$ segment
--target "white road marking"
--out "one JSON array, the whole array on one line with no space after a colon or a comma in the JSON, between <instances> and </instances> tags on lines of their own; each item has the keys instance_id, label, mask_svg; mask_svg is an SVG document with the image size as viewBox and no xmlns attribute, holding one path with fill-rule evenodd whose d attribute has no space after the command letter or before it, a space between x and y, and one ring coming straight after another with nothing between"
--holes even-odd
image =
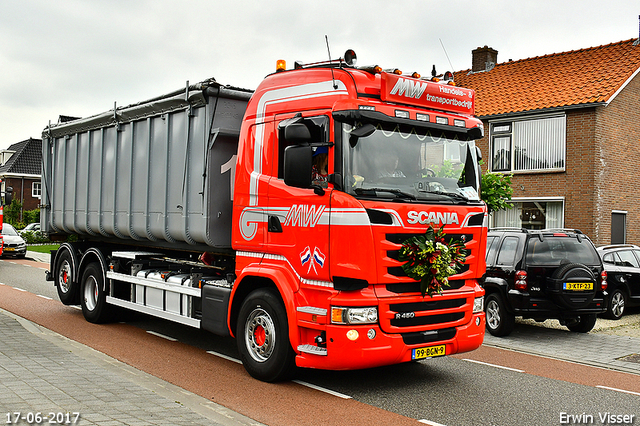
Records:
<instances>
[{"instance_id":1,"label":"white road marking","mask_svg":"<svg viewBox=\"0 0 640 426\"><path fill-rule=\"evenodd\" d=\"M420 419L422 420L417 420L421 423L426 424L430 426L446 426L439 423L431 421L424 419Z\"/></svg>"},{"instance_id":2,"label":"white road marking","mask_svg":"<svg viewBox=\"0 0 640 426\"><path fill-rule=\"evenodd\" d=\"M242 364L243 363L239 360L229 356L213 351L208 351L205 353L211 354L218 357L234 362L240 364Z\"/></svg>"},{"instance_id":3,"label":"white road marking","mask_svg":"<svg viewBox=\"0 0 640 426\"><path fill-rule=\"evenodd\" d=\"M604 386L600 385L595 386L598 388L610 390L625 393L640 396L640 393L631 391Z\"/></svg>"},{"instance_id":4,"label":"white road marking","mask_svg":"<svg viewBox=\"0 0 640 426\"><path fill-rule=\"evenodd\" d=\"M177 339L164 335L163 334L148 330L146 332L153 335L163 338L170 341L177 341Z\"/></svg>"},{"instance_id":5,"label":"white road marking","mask_svg":"<svg viewBox=\"0 0 640 426\"><path fill-rule=\"evenodd\" d=\"M293 382L313 389L344 399L352 399L352 397L341 393L312 384L298 380L292 380Z\"/></svg>"},{"instance_id":6,"label":"white road marking","mask_svg":"<svg viewBox=\"0 0 640 426\"><path fill-rule=\"evenodd\" d=\"M526 371L522 370L516 369L499 365L493 364L488 363L471 359L462 359L465 361L471 362L484 365L507 370L517 372L523 373Z\"/></svg>"}]
</instances>

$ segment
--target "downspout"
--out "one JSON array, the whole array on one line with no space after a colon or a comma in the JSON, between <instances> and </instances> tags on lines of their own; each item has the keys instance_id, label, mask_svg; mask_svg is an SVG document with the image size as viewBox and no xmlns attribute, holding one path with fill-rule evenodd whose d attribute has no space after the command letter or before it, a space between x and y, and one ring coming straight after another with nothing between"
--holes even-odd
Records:
<instances>
[{"instance_id":1,"label":"downspout","mask_svg":"<svg viewBox=\"0 0 640 426\"><path fill-rule=\"evenodd\" d=\"M23 220L24 202L24 177L22 177L21 180L21 205L20 218L20 222L24 221Z\"/></svg>"}]
</instances>

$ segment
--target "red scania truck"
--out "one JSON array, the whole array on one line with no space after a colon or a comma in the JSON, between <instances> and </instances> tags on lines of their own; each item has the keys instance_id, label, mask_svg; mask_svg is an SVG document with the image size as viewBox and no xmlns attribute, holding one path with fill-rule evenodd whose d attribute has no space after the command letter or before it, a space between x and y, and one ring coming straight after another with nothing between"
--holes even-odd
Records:
<instances>
[{"instance_id":1,"label":"red scania truck","mask_svg":"<svg viewBox=\"0 0 640 426\"><path fill-rule=\"evenodd\" d=\"M241 360L251 376L269 382L289 377L295 366L331 370L367 368L474 350L481 345L484 337L483 289L477 284L484 271L488 211L478 195L480 187L479 152L474 141L483 135L482 123L474 116L474 91L452 85L447 73L443 80L355 65L355 54L349 50L343 59L300 65L288 70L283 63L253 91L222 85L211 79L153 99L74 121L50 125L43 131L42 230L54 238L77 235L77 242L63 243L53 255L47 278L53 281L63 304L80 304L88 322L110 321L122 307L236 339ZM397 256L404 240L422 233L430 226L443 227L448 239L464 242L469 253L464 264L441 294L422 297L419 282L407 277ZM313 159L320 152L328 152L328 174L324 182L312 180Z\"/></svg>"}]
</instances>

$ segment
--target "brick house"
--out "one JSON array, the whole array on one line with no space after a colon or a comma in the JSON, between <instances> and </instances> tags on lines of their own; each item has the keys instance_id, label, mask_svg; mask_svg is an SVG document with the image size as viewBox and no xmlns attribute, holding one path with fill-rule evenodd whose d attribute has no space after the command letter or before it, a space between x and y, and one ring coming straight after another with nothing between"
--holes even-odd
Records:
<instances>
[{"instance_id":1,"label":"brick house","mask_svg":"<svg viewBox=\"0 0 640 426\"><path fill-rule=\"evenodd\" d=\"M455 82L460 86L475 89L477 95L476 114L485 124L485 137L478 142L484 157L483 172L513 173L513 209L492 213L490 226L513 226L533 229L566 227L580 229L598 245L624 242L640 244L640 193L635 182L640 166L640 49L635 38L607 45L519 60L497 63L497 50L486 46L472 51L472 69L455 72Z\"/></svg>"},{"instance_id":2,"label":"brick house","mask_svg":"<svg viewBox=\"0 0 640 426\"><path fill-rule=\"evenodd\" d=\"M8 149L0 151L0 178L2 181L1 191L3 196L8 187L13 187L13 199L17 200L23 204L23 211L39 208L41 196L41 173L42 151L42 141L39 139L30 139L11 145Z\"/></svg>"}]
</instances>

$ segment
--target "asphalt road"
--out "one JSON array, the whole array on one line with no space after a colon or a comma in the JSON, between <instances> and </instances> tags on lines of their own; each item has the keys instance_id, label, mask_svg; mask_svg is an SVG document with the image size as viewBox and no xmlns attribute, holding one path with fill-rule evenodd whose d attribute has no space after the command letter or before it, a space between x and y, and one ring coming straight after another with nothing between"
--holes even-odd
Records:
<instances>
[{"instance_id":1,"label":"asphalt road","mask_svg":"<svg viewBox=\"0 0 640 426\"><path fill-rule=\"evenodd\" d=\"M485 346L471 353L369 370L338 372L311 370L300 370L296 383L270 385L254 381L233 360L238 358L234 340L215 337L202 331L139 315L127 315L126 323L101 326L85 323L79 310L59 304L55 288L43 279L46 265L20 260L0 262L0 283L27 291L19 293L10 288L1 290L0 307L16 313L55 331L97 349L132 365L266 424L351 424L353 419L362 424L417 424L416 420L429 424L454 425L507 425L526 424L539 425L582 424L567 416L592 415L593 424L607 424L599 420L606 413L635 415L633 424L640 424L640 381L637 375L617 372ZM623 389L633 393L621 393L607 388ZM28 293L44 296L37 298Z\"/></svg>"}]
</instances>

